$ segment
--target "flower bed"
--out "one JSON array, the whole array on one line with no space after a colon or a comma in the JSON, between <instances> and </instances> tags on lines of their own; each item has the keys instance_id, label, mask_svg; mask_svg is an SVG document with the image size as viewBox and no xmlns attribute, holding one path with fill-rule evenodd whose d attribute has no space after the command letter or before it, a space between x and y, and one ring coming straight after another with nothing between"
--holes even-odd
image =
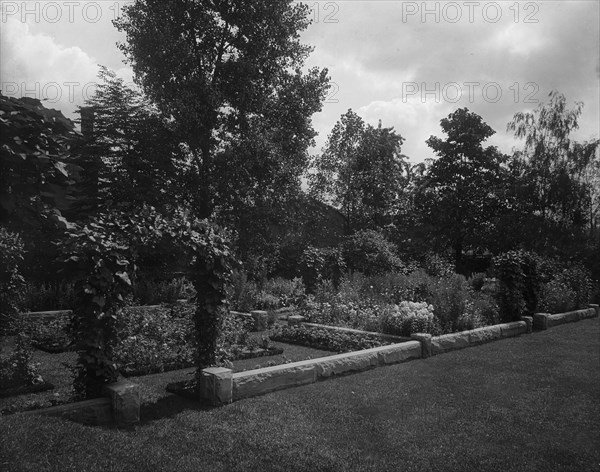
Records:
<instances>
[{"instance_id":1,"label":"flower bed","mask_svg":"<svg viewBox=\"0 0 600 472\"><path fill-rule=\"evenodd\" d=\"M393 342L359 333L351 333L334 331L323 328L313 327L307 327L300 325L281 327L270 336L272 340L293 344L297 344L317 349L341 353L372 348L392 344Z\"/></svg>"}]
</instances>

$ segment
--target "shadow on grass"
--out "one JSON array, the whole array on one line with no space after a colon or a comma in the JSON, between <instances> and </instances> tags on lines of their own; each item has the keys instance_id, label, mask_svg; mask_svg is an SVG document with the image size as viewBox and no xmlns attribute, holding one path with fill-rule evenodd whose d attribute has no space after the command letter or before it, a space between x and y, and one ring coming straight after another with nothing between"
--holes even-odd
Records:
<instances>
[{"instance_id":1,"label":"shadow on grass","mask_svg":"<svg viewBox=\"0 0 600 472\"><path fill-rule=\"evenodd\" d=\"M167 389L170 393L160 398L155 402L142 404L140 408L140 420L139 425L145 425L155 421L167 418L172 418L187 410L204 411L219 408L201 399L190 389L185 387L184 382L177 382L168 385Z\"/></svg>"}]
</instances>

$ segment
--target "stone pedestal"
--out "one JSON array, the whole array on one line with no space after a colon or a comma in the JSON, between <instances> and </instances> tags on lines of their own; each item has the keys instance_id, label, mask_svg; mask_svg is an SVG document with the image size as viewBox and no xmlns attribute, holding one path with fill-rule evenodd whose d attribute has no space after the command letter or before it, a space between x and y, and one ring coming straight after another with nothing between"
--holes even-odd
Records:
<instances>
[{"instance_id":1,"label":"stone pedestal","mask_svg":"<svg viewBox=\"0 0 600 472\"><path fill-rule=\"evenodd\" d=\"M268 321L268 315L267 311L255 310L250 313L254 320L254 331L263 331L267 329Z\"/></svg>"},{"instance_id":2,"label":"stone pedestal","mask_svg":"<svg viewBox=\"0 0 600 472\"><path fill-rule=\"evenodd\" d=\"M521 316L521 320L526 322L527 326L527 332L528 334L532 333L533 325L533 317L529 316Z\"/></svg>"},{"instance_id":3,"label":"stone pedestal","mask_svg":"<svg viewBox=\"0 0 600 472\"><path fill-rule=\"evenodd\" d=\"M535 313L533 316L533 328L537 330L546 330L548 327L548 317L551 315L548 313Z\"/></svg>"},{"instance_id":4,"label":"stone pedestal","mask_svg":"<svg viewBox=\"0 0 600 472\"><path fill-rule=\"evenodd\" d=\"M419 341L421 343L422 355L421 357L424 358L430 357L432 354L432 349L431 345L432 335L425 333L411 333L411 339Z\"/></svg>"},{"instance_id":5,"label":"stone pedestal","mask_svg":"<svg viewBox=\"0 0 600 472\"><path fill-rule=\"evenodd\" d=\"M230 369L219 367L204 368L201 373L200 386L200 397L213 405L220 405L232 402L233 388L233 371Z\"/></svg>"},{"instance_id":6,"label":"stone pedestal","mask_svg":"<svg viewBox=\"0 0 600 472\"><path fill-rule=\"evenodd\" d=\"M117 426L127 426L140 422L140 412L141 396L139 386L126 380L122 380L105 386L104 391L111 401L112 410L114 419Z\"/></svg>"}]
</instances>

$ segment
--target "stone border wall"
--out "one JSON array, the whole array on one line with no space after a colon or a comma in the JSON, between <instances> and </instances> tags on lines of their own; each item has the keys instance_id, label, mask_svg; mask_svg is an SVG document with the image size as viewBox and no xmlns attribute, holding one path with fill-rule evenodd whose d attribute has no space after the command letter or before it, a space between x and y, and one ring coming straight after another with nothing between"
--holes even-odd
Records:
<instances>
[{"instance_id":1,"label":"stone border wall","mask_svg":"<svg viewBox=\"0 0 600 472\"><path fill-rule=\"evenodd\" d=\"M533 315L533 328L540 330L545 330L548 328L560 325L566 323L579 321L585 319L596 317L600 315L600 307L596 304L590 304L588 308L562 313L555 314L543 313L537 313Z\"/></svg>"},{"instance_id":2,"label":"stone border wall","mask_svg":"<svg viewBox=\"0 0 600 472\"><path fill-rule=\"evenodd\" d=\"M101 398L65 404L52 407L27 411L18 414L32 415L55 416L68 419L82 424L99 426L114 425L121 427L132 425L140 421L140 412L141 396L139 386L125 380L121 380L115 383L105 386L104 391L105 396Z\"/></svg>"}]
</instances>

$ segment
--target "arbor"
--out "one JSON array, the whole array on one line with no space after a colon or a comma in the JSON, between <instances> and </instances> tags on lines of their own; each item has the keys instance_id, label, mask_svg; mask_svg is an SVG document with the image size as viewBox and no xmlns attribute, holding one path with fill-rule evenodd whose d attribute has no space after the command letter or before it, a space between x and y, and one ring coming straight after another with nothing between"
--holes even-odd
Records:
<instances>
[{"instance_id":1,"label":"arbor","mask_svg":"<svg viewBox=\"0 0 600 472\"><path fill-rule=\"evenodd\" d=\"M463 252L466 245L471 244L481 248L489 239L494 230L496 218L504 211L506 204L503 194L504 171L503 166L507 158L492 146L485 148L481 144L496 132L483 121L481 117L465 108L461 108L440 121L442 129L447 136L445 140L432 136L426 142L439 157L428 170L420 192L419 210L423 216L423 222L432 229L432 237L441 238L453 248L457 267L461 265Z\"/></svg>"},{"instance_id":2,"label":"arbor","mask_svg":"<svg viewBox=\"0 0 600 472\"><path fill-rule=\"evenodd\" d=\"M310 193L318 199L328 202L341 209L346 219L346 230L348 234L359 228L378 228L390 223L395 212L405 183L406 157L399 152L404 139L391 128L383 128L380 122L377 128L366 124L357 114L350 109L341 117L332 130L322 154L313 159L313 171L309 176Z\"/></svg>"},{"instance_id":3,"label":"arbor","mask_svg":"<svg viewBox=\"0 0 600 472\"><path fill-rule=\"evenodd\" d=\"M203 2L195 0L138 0L124 8L124 15L114 22L119 30L126 33L126 43L119 45L133 67L136 79L150 99L166 117L172 118L173 129L188 152L194 171L189 187L195 215L202 218L214 215L217 205L219 211L237 215L246 208L260 205L260 201L272 199L281 188L299 188L300 177L308 162L307 148L312 144L315 133L310 122L311 115L320 110L328 85L327 71L314 68L305 73L301 70L311 48L299 42L299 33L310 24L308 6L287 0L219 2Z\"/></svg>"}]
</instances>

